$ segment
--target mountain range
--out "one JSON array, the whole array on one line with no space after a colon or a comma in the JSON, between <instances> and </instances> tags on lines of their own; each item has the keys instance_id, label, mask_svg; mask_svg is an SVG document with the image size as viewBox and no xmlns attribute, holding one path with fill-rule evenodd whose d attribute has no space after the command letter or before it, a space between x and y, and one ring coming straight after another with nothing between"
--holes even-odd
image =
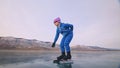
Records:
<instances>
[{"instance_id":1,"label":"mountain range","mask_svg":"<svg viewBox=\"0 0 120 68\"><path fill-rule=\"evenodd\" d=\"M6 49L13 49L20 50L18 49L23 50L24 49L25 50L29 50L27 49L34 50L58 50L59 49L59 45L57 44L55 48L53 48L51 47L52 43L53 42L47 42L41 41L34 39L26 39L22 38L8 37L0 37L0 48L1 50ZM116 49L112 49L95 46L91 46L79 45L75 45L71 47L72 50L79 51L105 51L118 50Z\"/></svg>"}]
</instances>

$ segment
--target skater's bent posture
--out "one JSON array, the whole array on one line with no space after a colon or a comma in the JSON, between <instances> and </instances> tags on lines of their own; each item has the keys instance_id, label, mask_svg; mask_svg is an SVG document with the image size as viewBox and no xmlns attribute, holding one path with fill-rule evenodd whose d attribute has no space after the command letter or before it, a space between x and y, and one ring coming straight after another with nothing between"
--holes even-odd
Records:
<instances>
[{"instance_id":1,"label":"skater's bent posture","mask_svg":"<svg viewBox=\"0 0 120 68\"><path fill-rule=\"evenodd\" d=\"M54 18L54 23L56 27L57 25L56 35L54 39L54 41L52 45L52 47L55 47L55 45L58 39L60 34L64 35L63 36L63 37L60 44L61 54L58 58L57 56L57 60L60 60L58 61L62 60L66 60L71 59L72 55L71 57L71 53L70 46L69 45L73 37L73 25L72 24L62 23L60 18L59 17L55 19ZM66 51L67 54L65 54Z\"/></svg>"}]
</instances>

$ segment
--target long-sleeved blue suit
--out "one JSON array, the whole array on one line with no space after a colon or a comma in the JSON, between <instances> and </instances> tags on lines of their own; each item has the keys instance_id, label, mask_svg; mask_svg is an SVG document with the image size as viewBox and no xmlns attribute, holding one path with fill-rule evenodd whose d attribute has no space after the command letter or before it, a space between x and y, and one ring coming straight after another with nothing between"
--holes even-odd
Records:
<instances>
[{"instance_id":1,"label":"long-sleeved blue suit","mask_svg":"<svg viewBox=\"0 0 120 68\"><path fill-rule=\"evenodd\" d=\"M55 44L59 37L60 32L63 36L63 37L60 44L61 52L65 52L65 50L68 52L70 52L70 46L69 45L73 37L73 25L72 24L60 23L61 24L57 27L56 34L54 41Z\"/></svg>"}]
</instances>

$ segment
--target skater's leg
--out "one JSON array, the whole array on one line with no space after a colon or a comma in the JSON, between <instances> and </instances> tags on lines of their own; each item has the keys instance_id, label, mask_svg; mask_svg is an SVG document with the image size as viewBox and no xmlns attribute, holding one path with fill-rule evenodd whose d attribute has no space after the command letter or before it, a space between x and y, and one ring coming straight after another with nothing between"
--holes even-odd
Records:
<instances>
[{"instance_id":1,"label":"skater's leg","mask_svg":"<svg viewBox=\"0 0 120 68\"><path fill-rule=\"evenodd\" d=\"M66 36L64 43L67 54L67 59L71 59L71 50L69 45L73 37L73 34L70 34Z\"/></svg>"},{"instance_id":2,"label":"skater's leg","mask_svg":"<svg viewBox=\"0 0 120 68\"><path fill-rule=\"evenodd\" d=\"M65 37L63 37L60 44L60 48L61 52L65 52L64 41L65 41Z\"/></svg>"},{"instance_id":3,"label":"skater's leg","mask_svg":"<svg viewBox=\"0 0 120 68\"><path fill-rule=\"evenodd\" d=\"M62 59L66 56L65 53L65 49L64 45L65 37L63 37L60 44L61 55L58 57L57 56L57 60L61 60Z\"/></svg>"}]
</instances>

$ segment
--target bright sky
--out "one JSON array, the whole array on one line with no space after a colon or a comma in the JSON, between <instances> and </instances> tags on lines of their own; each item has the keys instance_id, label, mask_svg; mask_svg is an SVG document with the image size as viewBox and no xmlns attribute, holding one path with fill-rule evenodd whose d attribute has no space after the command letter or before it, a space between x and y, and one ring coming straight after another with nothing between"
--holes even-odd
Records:
<instances>
[{"instance_id":1,"label":"bright sky","mask_svg":"<svg viewBox=\"0 0 120 68\"><path fill-rule=\"evenodd\" d=\"M42 41L49 41L53 42L56 29L56 28L53 23L54 18L59 17L57 16L61 17L62 21L62 22L74 24L74 37L71 43L71 45L78 45L76 44L91 46L97 46L111 48L120 48L120 0L0 0L0 36L11 36L23 38L32 39L36 39ZM57 43L59 43L61 39L62 36L61 35Z\"/></svg>"}]
</instances>

